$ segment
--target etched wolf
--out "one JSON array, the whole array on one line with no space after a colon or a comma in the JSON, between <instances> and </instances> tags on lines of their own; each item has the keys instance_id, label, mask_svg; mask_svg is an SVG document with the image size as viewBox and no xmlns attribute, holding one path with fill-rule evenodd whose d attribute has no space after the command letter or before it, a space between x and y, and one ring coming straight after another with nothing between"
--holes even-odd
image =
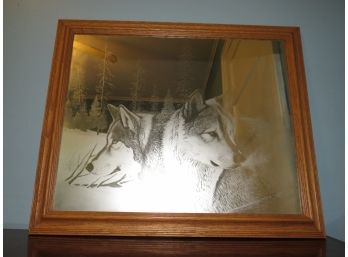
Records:
<instances>
[{"instance_id":1,"label":"etched wolf","mask_svg":"<svg viewBox=\"0 0 348 257\"><path fill-rule=\"evenodd\" d=\"M91 174L95 175L101 185L106 182L113 181L121 175L128 177L136 177L140 174L136 189L139 196L139 202L150 211L191 212L200 212L214 211L212 202L217 182L224 169L232 169L239 164L241 155L235 143L233 121L214 98L204 102L200 93L196 90L182 107L177 110L161 112L155 115L135 114L122 105L118 107L107 105L113 120L108 130L105 146L98 152L86 168ZM128 167L122 161L120 147L125 147L132 152L134 163L139 165L134 173L134 168Z\"/></svg>"},{"instance_id":2,"label":"etched wolf","mask_svg":"<svg viewBox=\"0 0 348 257\"><path fill-rule=\"evenodd\" d=\"M224 169L230 169L237 165L241 158L233 137L233 122L223 110L221 106L215 101L211 100L204 102L200 93L196 90L187 102L179 109L167 115L156 115L153 119L153 125L148 142L144 150L144 163L141 177L145 177L145 183L149 183L154 186L151 180L157 178L156 183L164 183L160 188L162 192L155 192L152 197L156 197L160 196L163 200L161 205L171 202L180 201L181 206L176 207L166 206L171 211L213 211L212 203L215 187L218 180Z\"/></svg>"},{"instance_id":3,"label":"etched wolf","mask_svg":"<svg viewBox=\"0 0 348 257\"><path fill-rule=\"evenodd\" d=\"M98 152L86 166L86 170L90 173L90 177L96 177L92 182L96 186L109 185L113 182L118 181L120 185L126 181L134 179L140 171L140 166L143 161L143 150L148 134L142 127L146 125L149 118L138 115L128 110L125 106L121 105L118 108L110 104L107 107L112 118L112 122L109 126L106 136L105 146Z\"/></svg>"}]
</instances>

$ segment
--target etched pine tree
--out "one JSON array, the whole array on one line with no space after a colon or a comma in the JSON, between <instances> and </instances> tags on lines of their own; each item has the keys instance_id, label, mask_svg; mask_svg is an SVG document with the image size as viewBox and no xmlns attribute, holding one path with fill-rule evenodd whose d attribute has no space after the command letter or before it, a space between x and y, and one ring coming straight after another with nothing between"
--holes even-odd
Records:
<instances>
[{"instance_id":1,"label":"etched pine tree","mask_svg":"<svg viewBox=\"0 0 348 257\"><path fill-rule=\"evenodd\" d=\"M64 114L64 126L68 128L74 128L74 124L73 113L72 106L70 101L69 98L68 98L65 105Z\"/></svg>"},{"instance_id":2,"label":"etched pine tree","mask_svg":"<svg viewBox=\"0 0 348 257\"><path fill-rule=\"evenodd\" d=\"M77 112L74 118L74 121L75 127L81 130L86 131L90 126L90 122L87 109L86 101L84 100L83 100L78 111Z\"/></svg>"},{"instance_id":3,"label":"etched pine tree","mask_svg":"<svg viewBox=\"0 0 348 257\"><path fill-rule=\"evenodd\" d=\"M162 108L160 112L157 116L158 121L159 120L163 120L164 121L168 119L168 117L170 117L175 110L174 101L172 96L171 93L170 89L167 89L167 92L165 97L164 100Z\"/></svg>"},{"instance_id":4,"label":"etched pine tree","mask_svg":"<svg viewBox=\"0 0 348 257\"><path fill-rule=\"evenodd\" d=\"M83 104L85 100L86 96L86 91L84 86L85 80L85 74L78 63L76 65L75 63L72 69L72 76L70 77L69 88L69 95L71 96L70 100L71 102L71 106L76 109L79 109Z\"/></svg>"},{"instance_id":5,"label":"etched pine tree","mask_svg":"<svg viewBox=\"0 0 348 257\"><path fill-rule=\"evenodd\" d=\"M64 111L64 127L69 128L74 128L74 124L73 109L70 101L69 98L68 99L65 104Z\"/></svg>"},{"instance_id":6,"label":"etched pine tree","mask_svg":"<svg viewBox=\"0 0 348 257\"><path fill-rule=\"evenodd\" d=\"M92 129L96 129L97 134L100 134L98 133L106 128L107 128L107 123L105 113L106 112L102 110L102 107L101 102L98 95L96 95L92 103L91 108L89 114L91 125L90 123L90 128Z\"/></svg>"},{"instance_id":7,"label":"etched pine tree","mask_svg":"<svg viewBox=\"0 0 348 257\"><path fill-rule=\"evenodd\" d=\"M140 95L140 91L142 87L143 83L144 75L145 72L143 67L139 60L136 65L136 69L132 83L132 103L131 110L135 112L136 112L140 111L139 101Z\"/></svg>"},{"instance_id":8,"label":"etched pine tree","mask_svg":"<svg viewBox=\"0 0 348 257\"><path fill-rule=\"evenodd\" d=\"M103 113L106 109L107 101L107 97L109 94L112 88L115 86L112 81L113 77L110 67L111 64L108 57L111 53L110 51L109 53L107 42L105 43L104 52L104 56L99 66L99 74L98 72L99 80L96 88L96 92L99 97L100 104L101 108L101 113Z\"/></svg>"},{"instance_id":9,"label":"etched pine tree","mask_svg":"<svg viewBox=\"0 0 348 257\"><path fill-rule=\"evenodd\" d=\"M79 63L78 62L73 64L72 71L72 75L70 79L69 85L70 91L69 93L71 97L70 102L71 109L73 108L77 110L74 117L71 122L71 127L80 129L85 131L88 127L88 119L89 119L87 110L86 101L86 97L85 78L85 74Z\"/></svg>"},{"instance_id":10,"label":"etched pine tree","mask_svg":"<svg viewBox=\"0 0 348 257\"><path fill-rule=\"evenodd\" d=\"M158 86L155 82L152 86L151 100L151 112L155 113L159 111L160 109L160 104L158 100L159 96L158 95Z\"/></svg>"},{"instance_id":11,"label":"etched pine tree","mask_svg":"<svg viewBox=\"0 0 348 257\"><path fill-rule=\"evenodd\" d=\"M163 107L161 111L161 113L166 114L172 113L175 109L173 97L172 97L170 89L168 89L167 92L166 96L164 100Z\"/></svg>"}]
</instances>

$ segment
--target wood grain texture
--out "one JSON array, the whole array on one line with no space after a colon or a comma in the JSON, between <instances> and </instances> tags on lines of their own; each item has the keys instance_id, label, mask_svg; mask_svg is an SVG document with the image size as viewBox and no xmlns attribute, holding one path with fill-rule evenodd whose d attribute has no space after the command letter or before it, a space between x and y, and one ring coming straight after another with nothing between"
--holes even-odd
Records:
<instances>
[{"instance_id":1,"label":"wood grain texture","mask_svg":"<svg viewBox=\"0 0 348 257\"><path fill-rule=\"evenodd\" d=\"M277 257L331 257L344 256L344 242L339 241L329 237L325 240L309 239L293 240L295 239L240 239L230 238L226 239L198 238L151 238L137 237L133 238L115 237L100 237L38 236L28 236L27 230L20 230L4 229L3 254L4 257L46 257L58 256L71 257L82 256L86 257L101 256L105 257L118 256L125 256L129 257L142 256L149 256L153 257L166 256L185 256L190 257L201 256L222 256Z\"/></svg>"},{"instance_id":2,"label":"wood grain texture","mask_svg":"<svg viewBox=\"0 0 348 257\"><path fill-rule=\"evenodd\" d=\"M143 238L100 238L44 237L29 237L29 256L35 257L56 255L54 256L152 256L201 256L251 256L255 257L260 256L265 256L269 257L273 256L282 257L290 256L294 257L325 256L325 240L277 240L253 239L249 240L237 239L192 239Z\"/></svg>"},{"instance_id":3,"label":"wood grain texture","mask_svg":"<svg viewBox=\"0 0 348 257\"><path fill-rule=\"evenodd\" d=\"M39 157L29 230L29 234L71 235L134 236L164 236L171 237L175 236L196 237L258 237L281 238L323 238L325 234L321 206L317 173L316 169L303 61L299 28L292 27L280 27L196 24L95 21L62 20L58 22L58 27L55 46L43 125ZM279 40L284 42L287 68L289 98L295 143L298 178L302 215L206 214L138 213L96 212L59 212L51 210L57 167L63 120L64 103L67 92L73 38L75 34L110 35L119 35L174 38L229 38L269 40Z\"/></svg>"}]
</instances>

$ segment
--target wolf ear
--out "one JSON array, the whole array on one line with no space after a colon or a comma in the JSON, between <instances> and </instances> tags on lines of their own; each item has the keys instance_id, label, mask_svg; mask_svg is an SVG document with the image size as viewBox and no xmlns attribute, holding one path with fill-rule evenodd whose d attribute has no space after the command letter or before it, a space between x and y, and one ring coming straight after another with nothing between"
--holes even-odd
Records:
<instances>
[{"instance_id":1,"label":"wolf ear","mask_svg":"<svg viewBox=\"0 0 348 257\"><path fill-rule=\"evenodd\" d=\"M121 105L119 107L121 120L122 124L125 128L128 128L135 133L136 133L140 125L140 117L126 108L125 106Z\"/></svg>"},{"instance_id":2,"label":"wolf ear","mask_svg":"<svg viewBox=\"0 0 348 257\"><path fill-rule=\"evenodd\" d=\"M223 106L223 98L221 94L220 96L218 96L205 100L205 104L212 106Z\"/></svg>"},{"instance_id":3,"label":"wolf ear","mask_svg":"<svg viewBox=\"0 0 348 257\"><path fill-rule=\"evenodd\" d=\"M111 116L112 116L113 121L116 121L120 119L120 113L118 108L111 104L108 104L107 107Z\"/></svg>"},{"instance_id":4,"label":"wolf ear","mask_svg":"<svg viewBox=\"0 0 348 257\"><path fill-rule=\"evenodd\" d=\"M205 107L202 96L199 92L198 90L195 90L188 101L185 104L183 110L183 116L186 120L194 117Z\"/></svg>"}]
</instances>

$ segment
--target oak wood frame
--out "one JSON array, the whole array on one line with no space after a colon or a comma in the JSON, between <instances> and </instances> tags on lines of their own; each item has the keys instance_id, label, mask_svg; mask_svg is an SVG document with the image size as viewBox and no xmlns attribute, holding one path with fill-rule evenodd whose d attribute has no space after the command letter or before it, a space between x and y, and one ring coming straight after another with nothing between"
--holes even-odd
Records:
<instances>
[{"instance_id":1,"label":"oak wood frame","mask_svg":"<svg viewBox=\"0 0 348 257\"><path fill-rule=\"evenodd\" d=\"M197 24L99 21L67 20L59 20L58 25L43 126L29 231L30 234L81 235L150 236L211 237L257 237L280 238L321 238L325 236L314 150L311 127L300 33L299 27L289 27ZM51 210L63 120L64 103L66 97L73 40L74 34L113 35L135 35L140 36L174 38L180 37L201 38L230 38L280 40L284 43L290 105L295 143L299 194L302 214L298 215L234 214L197 214L159 213L148 213L56 211Z\"/></svg>"}]
</instances>

